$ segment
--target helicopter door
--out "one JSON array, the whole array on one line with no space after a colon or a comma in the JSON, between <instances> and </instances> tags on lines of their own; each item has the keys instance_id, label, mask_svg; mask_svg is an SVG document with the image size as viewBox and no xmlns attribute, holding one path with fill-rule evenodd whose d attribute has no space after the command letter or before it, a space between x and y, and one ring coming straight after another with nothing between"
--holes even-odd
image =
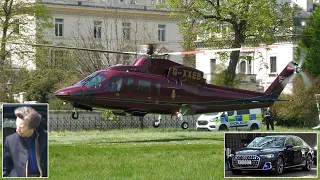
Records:
<instances>
[{"instance_id":1,"label":"helicopter door","mask_svg":"<svg viewBox=\"0 0 320 180\"><path fill-rule=\"evenodd\" d=\"M108 97L111 98L120 98L120 92L122 85L123 78L119 76L114 76L110 78L104 89L104 91L108 93Z\"/></svg>"},{"instance_id":2,"label":"helicopter door","mask_svg":"<svg viewBox=\"0 0 320 180\"><path fill-rule=\"evenodd\" d=\"M138 82L137 88L136 90L138 99L140 100L147 101L147 102L152 100L151 93L151 81L147 80L139 79Z\"/></svg>"},{"instance_id":3,"label":"helicopter door","mask_svg":"<svg viewBox=\"0 0 320 180\"><path fill-rule=\"evenodd\" d=\"M157 104L159 104L160 99L161 101L160 95L161 97L160 93L164 93L160 91L164 90L161 88L161 83L155 83L155 95L153 99L156 103Z\"/></svg>"},{"instance_id":4,"label":"helicopter door","mask_svg":"<svg viewBox=\"0 0 320 180\"><path fill-rule=\"evenodd\" d=\"M170 97L169 96L169 101L173 101L176 102L180 100L180 88L174 87L168 87L167 89L168 93L167 93Z\"/></svg>"}]
</instances>

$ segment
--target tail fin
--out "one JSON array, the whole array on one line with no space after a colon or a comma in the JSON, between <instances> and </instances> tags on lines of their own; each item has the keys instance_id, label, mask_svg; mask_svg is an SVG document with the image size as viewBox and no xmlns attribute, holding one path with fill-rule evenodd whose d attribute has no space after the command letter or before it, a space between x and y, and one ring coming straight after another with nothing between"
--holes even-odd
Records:
<instances>
[{"instance_id":1,"label":"tail fin","mask_svg":"<svg viewBox=\"0 0 320 180\"><path fill-rule=\"evenodd\" d=\"M294 75L297 64L293 62L290 62L277 77L264 93L267 97L273 100L274 100L278 99L281 93L285 87L290 81L292 78L290 77Z\"/></svg>"}]
</instances>

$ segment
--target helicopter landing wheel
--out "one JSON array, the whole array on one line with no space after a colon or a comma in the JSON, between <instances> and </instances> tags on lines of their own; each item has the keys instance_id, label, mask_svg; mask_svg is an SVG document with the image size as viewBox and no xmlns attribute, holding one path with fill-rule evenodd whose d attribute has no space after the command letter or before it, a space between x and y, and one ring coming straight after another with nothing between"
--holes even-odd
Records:
<instances>
[{"instance_id":1,"label":"helicopter landing wheel","mask_svg":"<svg viewBox=\"0 0 320 180\"><path fill-rule=\"evenodd\" d=\"M78 119L79 115L80 114L76 111L72 112L71 116L72 114L72 119Z\"/></svg>"},{"instance_id":2,"label":"helicopter landing wheel","mask_svg":"<svg viewBox=\"0 0 320 180\"><path fill-rule=\"evenodd\" d=\"M181 125L181 128L184 129L188 129L189 126L187 122L183 122Z\"/></svg>"},{"instance_id":3,"label":"helicopter landing wheel","mask_svg":"<svg viewBox=\"0 0 320 180\"><path fill-rule=\"evenodd\" d=\"M154 128L158 128L160 126L161 116L160 114L158 118L158 119L153 122L153 126Z\"/></svg>"},{"instance_id":4,"label":"helicopter landing wheel","mask_svg":"<svg viewBox=\"0 0 320 180\"><path fill-rule=\"evenodd\" d=\"M158 128L160 125L160 121L156 120L153 122L153 127L156 128Z\"/></svg>"}]
</instances>

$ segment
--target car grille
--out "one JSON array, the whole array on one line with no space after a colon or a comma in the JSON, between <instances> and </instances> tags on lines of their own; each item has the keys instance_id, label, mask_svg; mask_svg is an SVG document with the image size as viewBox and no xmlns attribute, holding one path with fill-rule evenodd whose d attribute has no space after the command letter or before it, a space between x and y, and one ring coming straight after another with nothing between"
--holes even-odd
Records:
<instances>
[{"instance_id":1,"label":"car grille","mask_svg":"<svg viewBox=\"0 0 320 180\"><path fill-rule=\"evenodd\" d=\"M257 168L259 164L260 160L260 157L259 157L255 155L236 155L233 159L233 165L234 167L251 168Z\"/></svg>"},{"instance_id":2,"label":"car grille","mask_svg":"<svg viewBox=\"0 0 320 180\"><path fill-rule=\"evenodd\" d=\"M208 121L198 121L198 125L207 125L208 123Z\"/></svg>"}]
</instances>

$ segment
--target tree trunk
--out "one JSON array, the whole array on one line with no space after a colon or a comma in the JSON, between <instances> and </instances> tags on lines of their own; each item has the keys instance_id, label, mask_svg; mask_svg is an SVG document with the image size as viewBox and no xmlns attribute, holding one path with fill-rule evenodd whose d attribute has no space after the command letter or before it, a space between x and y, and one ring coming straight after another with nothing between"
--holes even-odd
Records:
<instances>
[{"instance_id":1,"label":"tree trunk","mask_svg":"<svg viewBox=\"0 0 320 180\"><path fill-rule=\"evenodd\" d=\"M236 74L236 67L239 60L240 52L241 51L232 51L230 57L229 65L226 71L225 72L224 84L227 86L232 87L234 84L234 82ZM241 32L242 32L245 27L246 22L241 20L239 24L235 23L233 26L234 34L235 32L235 37L234 41L232 45L232 48L241 48L241 44L244 43L245 37Z\"/></svg>"},{"instance_id":2,"label":"tree trunk","mask_svg":"<svg viewBox=\"0 0 320 180\"><path fill-rule=\"evenodd\" d=\"M6 57L6 50L7 32L9 27L9 23L11 12L13 0L12 1L6 0L4 3L3 7L5 14L5 19L3 23L2 34L1 42L0 53L0 66L3 67ZM9 4L7 3L9 2Z\"/></svg>"}]
</instances>

